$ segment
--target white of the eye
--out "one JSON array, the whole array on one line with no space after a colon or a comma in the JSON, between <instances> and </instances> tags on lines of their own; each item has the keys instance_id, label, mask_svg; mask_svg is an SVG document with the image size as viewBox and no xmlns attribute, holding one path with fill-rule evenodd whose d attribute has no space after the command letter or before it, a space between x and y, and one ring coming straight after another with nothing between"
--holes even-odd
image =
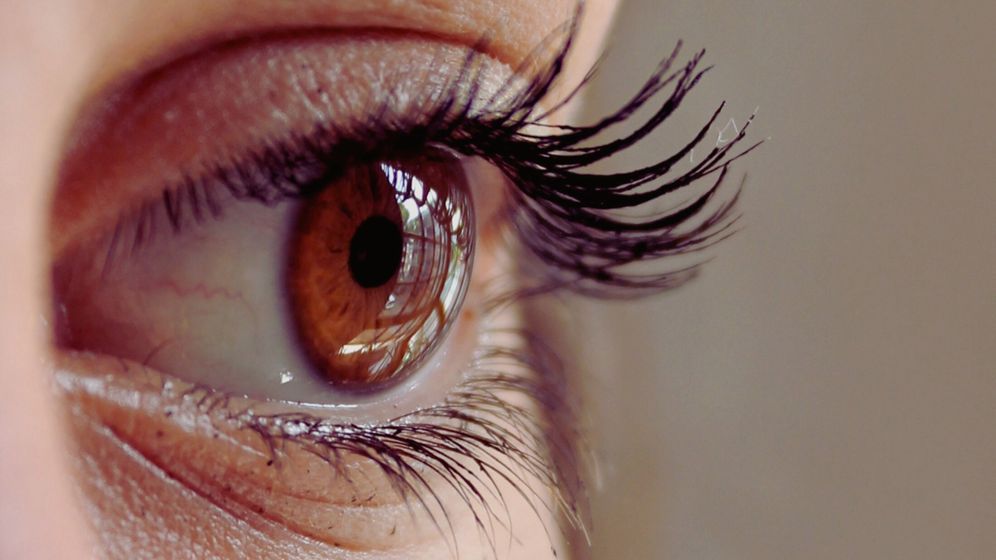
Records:
<instances>
[{"instance_id":1,"label":"white of the eye","mask_svg":"<svg viewBox=\"0 0 996 560\"><path fill-rule=\"evenodd\" d=\"M130 293L142 300L133 306L134 331L162 329L152 335L168 342L150 359L150 365L168 372L188 372L212 387L234 388L279 400L313 400L329 393L329 387L309 373L309 366L292 341L293 326L284 301L285 248L281 245L289 235L299 203L289 202L270 207L248 202L227 203L223 217L182 231L177 235L162 235L158 241L114 271L113 278L127 279L127 289L118 291L119 296Z\"/></svg>"}]
</instances>

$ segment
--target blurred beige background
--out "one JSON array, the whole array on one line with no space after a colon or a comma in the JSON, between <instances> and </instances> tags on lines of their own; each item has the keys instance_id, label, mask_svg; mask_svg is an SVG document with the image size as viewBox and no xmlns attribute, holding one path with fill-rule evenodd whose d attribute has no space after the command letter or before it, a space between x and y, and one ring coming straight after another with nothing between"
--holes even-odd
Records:
<instances>
[{"instance_id":1,"label":"blurred beige background","mask_svg":"<svg viewBox=\"0 0 996 560\"><path fill-rule=\"evenodd\" d=\"M996 4L977 1L756 1L627 0L617 21L602 76L589 92L587 113L596 117L628 96L679 37L686 40L686 54L706 46L708 63L717 64L660 140L613 164L623 168L687 137L721 98L732 102L726 116L741 119L759 106L755 138L772 137L739 171L751 172L743 204L745 230L716 251L717 258L694 285L648 302L578 305L585 322L583 358L591 365L587 387L601 460L603 485L593 501L597 559L996 559L996 115Z\"/></svg>"}]
</instances>

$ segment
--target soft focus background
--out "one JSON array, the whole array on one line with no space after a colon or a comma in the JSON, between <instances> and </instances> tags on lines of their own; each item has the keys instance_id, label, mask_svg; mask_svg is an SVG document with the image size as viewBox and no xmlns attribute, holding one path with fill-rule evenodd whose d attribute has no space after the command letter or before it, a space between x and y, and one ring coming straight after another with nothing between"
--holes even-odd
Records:
<instances>
[{"instance_id":1,"label":"soft focus background","mask_svg":"<svg viewBox=\"0 0 996 560\"><path fill-rule=\"evenodd\" d=\"M745 230L716 251L716 259L693 285L648 302L577 305L584 322L578 353L588 365L587 391L602 464L602 487L593 500L596 559L996 559L996 149L996 7L993 3L920 1L628 0L615 24L610 55L588 98L588 117L599 116L631 94L678 38L686 39L686 55L706 46L707 62L717 65L661 137L613 166L645 162L689 136L720 100L727 99L738 126L758 106L755 137L772 139L737 171L751 173L742 206Z\"/></svg>"}]
</instances>

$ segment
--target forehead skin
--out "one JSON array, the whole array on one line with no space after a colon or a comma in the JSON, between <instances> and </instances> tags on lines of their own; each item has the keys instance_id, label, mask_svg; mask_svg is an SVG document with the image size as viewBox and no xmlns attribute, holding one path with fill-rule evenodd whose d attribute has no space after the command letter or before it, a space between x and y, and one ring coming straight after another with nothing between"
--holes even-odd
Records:
<instances>
[{"instance_id":1,"label":"forehead skin","mask_svg":"<svg viewBox=\"0 0 996 560\"><path fill-rule=\"evenodd\" d=\"M47 0L46 2L6 2L0 24L0 122L5 123L0 144L0 260L3 264L4 288L0 293L0 422L0 520L0 558L86 558L90 549L84 523L75 509L58 406L53 397L43 360L47 340L37 321L46 305L48 284L44 237L47 196L66 132L81 105L111 82L227 36L286 28L341 28L374 27L413 31L471 45L488 35L489 55L515 66L537 42L574 14L576 0L216 0ZM567 84L576 80L595 58L618 0L588 0L576 49L566 71Z\"/></svg>"}]
</instances>

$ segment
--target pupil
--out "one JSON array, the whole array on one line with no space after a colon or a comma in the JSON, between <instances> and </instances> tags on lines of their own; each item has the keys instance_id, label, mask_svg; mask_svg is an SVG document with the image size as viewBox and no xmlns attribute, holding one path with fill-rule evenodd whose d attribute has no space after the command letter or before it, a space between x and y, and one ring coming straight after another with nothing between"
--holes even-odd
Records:
<instances>
[{"instance_id":1,"label":"pupil","mask_svg":"<svg viewBox=\"0 0 996 560\"><path fill-rule=\"evenodd\" d=\"M351 240L348 266L354 280L363 288L375 288L386 284L397 272L401 265L403 240L400 228L388 218L380 215L376 215L368 218L359 225Z\"/></svg>"}]
</instances>

